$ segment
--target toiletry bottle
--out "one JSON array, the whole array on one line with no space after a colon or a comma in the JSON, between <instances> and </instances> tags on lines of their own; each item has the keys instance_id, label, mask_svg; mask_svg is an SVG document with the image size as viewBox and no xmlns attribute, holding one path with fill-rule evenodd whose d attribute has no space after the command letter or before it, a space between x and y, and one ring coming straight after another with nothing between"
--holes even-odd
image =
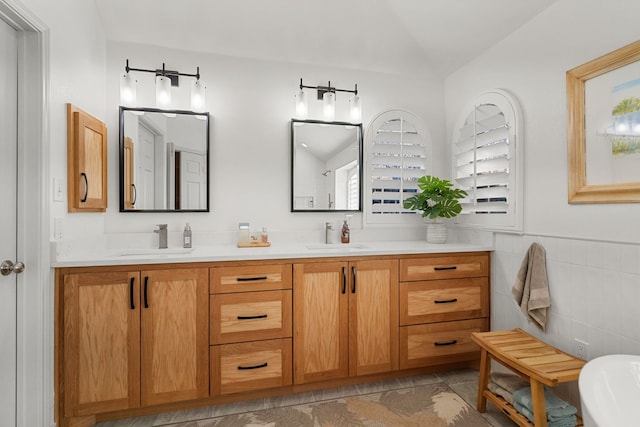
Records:
<instances>
[{"instance_id":1,"label":"toiletry bottle","mask_svg":"<svg viewBox=\"0 0 640 427\"><path fill-rule=\"evenodd\" d=\"M246 246L250 244L251 243L250 230L250 224L248 223L239 223L239 233L238 244L242 246Z\"/></svg>"},{"instance_id":2,"label":"toiletry bottle","mask_svg":"<svg viewBox=\"0 0 640 427\"><path fill-rule=\"evenodd\" d=\"M268 235L266 227L263 227L262 229L261 238L261 242L264 243L268 243Z\"/></svg>"},{"instance_id":3,"label":"toiletry bottle","mask_svg":"<svg viewBox=\"0 0 640 427\"><path fill-rule=\"evenodd\" d=\"M341 242L346 244L350 242L350 231L348 223L346 217L342 226L341 235Z\"/></svg>"},{"instance_id":4,"label":"toiletry bottle","mask_svg":"<svg viewBox=\"0 0 640 427\"><path fill-rule=\"evenodd\" d=\"M183 233L183 247L186 248L191 248L192 246L192 231L189 223L186 223Z\"/></svg>"}]
</instances>

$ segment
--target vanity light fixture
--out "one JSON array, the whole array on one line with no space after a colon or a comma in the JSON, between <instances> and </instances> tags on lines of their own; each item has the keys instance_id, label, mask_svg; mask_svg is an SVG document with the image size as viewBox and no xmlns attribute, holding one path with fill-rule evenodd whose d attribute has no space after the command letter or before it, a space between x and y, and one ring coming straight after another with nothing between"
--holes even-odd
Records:
<instances>
[{"instance_id":1,"label":"vanity light fixture","mask_svg":"<svg viewBox=\"0 0 640 427\"><path fill-rule=\"evenodd\" d=\"M171 81L169 77L161 75L156 75L156 107L163 109L168 109L171 105Z\"/></svg>"},{"instance_id":2,"label":"vanity light fixture","mask_svg":"<svg viewBox=\"0 0 640 427\"><path fill-rule=\"evenodd\" d=\"M323 116L326 121L335 121L335 92L327 91L323 95Z\"/></svg>"},{"instance_id":3,"label":"vanity light fixture","mask_svg":"<svg viewBox=\"0 0 640 427\"><path fill-rule=\"evenodd\" d=\"M308 113L306 92L303 89L315 89L317 92L317 99L323 101L323 116L325 121L334 121L336 113L336 92L344 92L352 94L349 100L350 110L350 121L353 123L360 123L362 119L361 103L356 83L354 90L344 89L339 89L331 86L330 80L327 86L308 86L303 84L303 80L301 77L300 81L299 90L296 94L296 117L302 119L306 118Z\"/></svg>"},{"instance_id":4,"label":"vanity light fixture","mask_svg":"<svg viewBox=\"0 0 640 427\"><path fill-rule=\"evenodd\" d=\"M136 99L136 81L131 74L131 72L143 72L156 74L156 105L158 108L169 109L171 106L171 90L172 86L179 87L179 77L193 77L197 80L192 84L191 93L191 107L194 112L205 112L205 96L206 88L204 84L200 79L199 66L195 74L182 73L177 71L166 70L164 62L161 69L152 70L148 69L134 68L129 66L129 60L126 59L125 74L121 75L120 86L121 104L125 106L134 106Z\"/></svg>"},{"instance_id":5,"label":"vanity light fixture","mask_svg":"<svg viewBox=\"0 0 640 427\"><path fill-rule=\"evenodd\" d=\"M130 73L126 73L121 75L120 84L120 97L122 105L128 107L133 107L136 101L136 80Z\"/></svg>"},{"instance_id":6,"label":"vanity light fixture","mask_svg":"<svg viewBox=\"0 0 640 427\"><path fill-rule=\"evenodd\" d=\"M295 95L296 109L296 117L299 119L306 119L308 114L308 105L306 93L301 86L299 90Z\"/></svg>"}]
</instances>

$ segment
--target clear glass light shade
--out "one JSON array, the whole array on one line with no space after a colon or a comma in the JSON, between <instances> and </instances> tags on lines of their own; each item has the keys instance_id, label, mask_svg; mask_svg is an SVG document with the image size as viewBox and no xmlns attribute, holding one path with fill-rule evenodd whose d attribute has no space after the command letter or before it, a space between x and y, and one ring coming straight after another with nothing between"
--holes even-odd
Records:
<instances>
[{"instance_id":1,"label":"clear glass light shade","mask_svg":"<svg viewBox=\"0 0 640 427\"><path fill-rule=\"evenodd\" d=\"M327 91L323 95L323 116L325 121L335 121L335 93Z\"/></svg>"},{"instance_id":2,"label":"clear glass light shade","mask_svg":"<svg viewBox=\"0 0 640 427\"><path fill-rule=\"evenodd\" d=\"M169 108L171 105L171 81L169 77L161 76L156 76L156 106L159 108Z\"/></svg>"},{"instance_id":3,"label":"clear glass light shade","mask_svg":"<svg viewBox=\"0 0 640 427\"><path fill-rule=\"evenodd\" d=\"M192 82L191 87L191 110L195 112L204 112L206 109L206 87L203 81L197 80Z\"/></svg>"},{"instance_id":4,"label":"clear glass light shade","mask_svg":"<svg viewBox=\"0 0 640 427\"><path fill-rule=\"evenodd\" d=\"M296 113L296 117L300 119L305 119L308 114L308 103L306 93L302 88L296 93L295 97Z\"/></svg>"},{"instance_id":5,"label":"clear glass light shade","mask_svg":"<svg viewBox=\"0 0 640 427\"><path fill-rule=\"evenodd\" d=\"M350 112L351 123L360 123L362 120L362 116L361 101L359 95L354 94L349 98Z\"/></svg>"},{"instance_id":6,"label":"clear glass light shade","mask_svg":"<svg viewBox=\"0 0 640 427\"><path fill-rule=\"evenodd\" d=\"M132 107L136 102L136 81L134 77L129 73L121 74L120 81L120 102L122 106Z\"/></svg>"}]
</instances>

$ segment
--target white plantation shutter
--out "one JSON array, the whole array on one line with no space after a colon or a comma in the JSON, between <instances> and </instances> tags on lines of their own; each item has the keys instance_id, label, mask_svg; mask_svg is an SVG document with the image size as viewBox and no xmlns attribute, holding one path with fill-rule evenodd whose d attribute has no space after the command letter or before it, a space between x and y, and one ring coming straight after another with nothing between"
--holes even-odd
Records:
<instances>
[{"instance_id":1,"label":"white plantation shutter","mask_svg":"<svg viewBox=\"0 0 640 427\"><path fill-rule=\"evenodd\" d=\"M399 223L408 221L400 217L416 216L419 212L403 209L403 201L418 191L417 182L418 178L430 173L430 139L418 124L418 119L410 114L400 111L391 111L383 114L376 119L370 129L367 148L369 153L368 172L369 205L367 210L368 222L375 223Z\"/></svg>"},{"instance_id":2,"label":"white plantation shutter","mask_svg":"<svg viewBox=\"0 0 640 427\"><path fill-rule=\"evenodd\" d=\"M468 193L468 197L461 201L463 212L457 219L458 223L479 225L488 228L521 230L522 226L522 153L520 132L521 124L519 108L514 98L505 92L496 90L482 95L464 112L454 131L452 153L453 175L457 185Z\"/></svg>"}]
</instances>

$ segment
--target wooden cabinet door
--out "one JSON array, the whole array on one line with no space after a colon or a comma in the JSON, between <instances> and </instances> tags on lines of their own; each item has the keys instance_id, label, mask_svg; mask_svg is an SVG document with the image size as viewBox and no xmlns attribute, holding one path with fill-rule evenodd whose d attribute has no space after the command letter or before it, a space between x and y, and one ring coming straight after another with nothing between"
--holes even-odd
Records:
<instances>
[{"instance_id":1,"label":"wooden cabinet door","mask_svg":"<svg viewBox=\"0 0 640 427\"><path fill-rule=\"evenodd\" d=\"M73 212L79 211L92 212L104 212L107 207L107 128L103 122L70 104L67 104L68 124L68 211Z\"/></svg>"},{"instance_id":2,"label":"wooden cabinet door","mask_svg":"<svg viewBox=\"0 0 640 427\"><path fill-rule=\"evenodd\" d=\"M141 308L142 335L141 360L141 402L143 406L208 397L209 387L208 274L208 268L178 268L167 270L149 270L141 272L142 285Z\"/></svg>"},{"instance_id":3,"label":"wooden cabinet door","mask_svg":"<svg viewBox=\"0 0 640 427\"><path fill-rule=\"evenodd\" d=\"M348 264L344 262L299 263L294 265L294 383L298 384L344 377L348 377L348 292Z\"/></svg>"},{"instance_id":4,"label":"wooden cabinet door","mask_svg":"<svg viewBox=\"0 0 640 427\"><path fill-rule=\"evenodd\" d=\"M364 375L390 371L398 369L399 352L398 336L399 332L398 313L398 260L368 260L349 263L350 282L349 297L349 329L350 367L349 371L351 376Z\"/></svg>"},{"instance_id":5,"label":"wooden cabinet door","mask_svg":"<svg viewBox=\"0 0 640 427\"><path fill-rule=\"evenodd\" d=\"M70 417L138 407L140 403L140 277L138 272L114 272L110 273L93 273L69 274L64 276L64 327L63 331L64 359L63 371L65 386L65 415Z\"/></svg>"}]
</instances>

